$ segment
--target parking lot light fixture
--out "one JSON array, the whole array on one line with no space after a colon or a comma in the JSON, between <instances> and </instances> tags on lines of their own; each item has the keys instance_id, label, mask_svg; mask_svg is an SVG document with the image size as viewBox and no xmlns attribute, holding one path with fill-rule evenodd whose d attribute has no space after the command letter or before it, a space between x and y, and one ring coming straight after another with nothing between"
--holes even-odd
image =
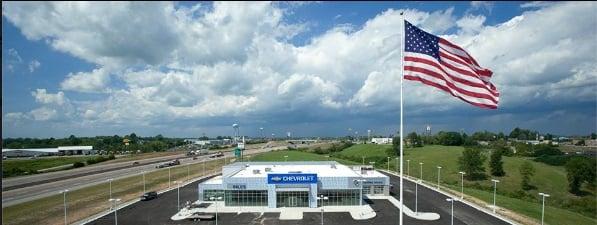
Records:
<instances>
[{"instance_id":1,"label":"parking lot light fixture","mask_svg":"<svg viewBox=\"0 0 597 225\"><path fill-rule=\"evenodd\" d=\"M168 188L172 187L171 186L171 169L169 166L168 171L169 177Z\"/></svg>"},{"instance_id":2,"label":"parking lot light fixture","mask_svg":"<svg viewBox=\"0 0 597 225\"><path fill-rule=\"evenodd\" d=\"M365 165L364 161L365 157L363 155L362 157L362 165Z\"/></svg>"},{"instance_id":3,"label":"parking lot light fixture","mask_svg":"<svg viewBox=\"0 0 597 225\"><path fill-rule=\"evenodd\" d=\"M63 194L63 198L64 210L64 224L67 225L67 212L66 197L66 193L70 190L66 189L65 190L58 192L62 194Z\"/></svg>"},{"instance_id":4,"label":"parking lot light fixture","mask_svg":"<svg viewBox=\"0 0 597 225\"><path fill-rule=\"evenodd\" d=\"M285 162L287 162L288 158L288 155L285 155L284 158L285 158Z\"/></svg>"},{"instance_id":5,"label":"parking lot light fixture","mask_svg":"<svg viewBox=\"0 0 597 225\"><path fill-rule=\"evenodd\" d=\"M494 191L493 206L493 211L495 214L496 210L496 197L497 183L501 182L500 181L495 179L490 180L494 183Z\"/></svg>"},{"instance_id":6,"label":"parking lot light fixture","mask_svg":"<svg viewBox=\"0 0 597 225\"><path fill-rule=\"evenodd\" d=\"M464 196L463 194L463 190L464 176L466 173L461 171L459 172L461 175L461 198L462 200Z\"/></svg>"},{"instance_id":7,"label":"parking lot light fixture","mask_svg":"<svg viewBox=\"0 0 597 225\"><path fill-rule=\"evenodd\" d=\"M323 195L321 195L316 199L320 200L321 208L321 225L325 224L324 223L323 221L324 205L324 200L328 200L329 198Z\"/></svg>"},{"instance_id":8,"label":"parking lot light fixture","mask_svg":"<svg viewBox=\"0 0 597 225\"><path fill-rule=\"evenodd\" d=\"M423 181L420 179L415 182L415 212L418 216L418 184L419 184Z\"/></svg>"},{"instance_id":9,"label":"parking lot light fixture","mask_svg":"<svg viewBox=\"0 0 597 225\"><path fill-rule=\"evenodd\" d=\"M216 225L218 224L218 204L217 202L213 203L216 205L216 217L215 222L216 220ZM218 200L218 201L222 199L222 197L210 197L209 199L212 201Z\"/></svg>"},{"instance_id":10,"label":"parking lot light fixture","mask_svg":"<svg viewBox=\"0 0 597 225\"><path fill-rule=\"evenodd\" d=\"M177 184L177 210L180 211L180 185L182 182L180 181L176 181L173 183Z\"/></svg>"},{"instance_id":11,"label":"parking lot light fixture","mask_svg":"<svg viewBox=\"0 0 597 225\"><path fill-rule=\"evenodd\" d=\"M549 194L541 193L540 193L538 194L542 196L542 208L541 225L545 224L544 223L544 219L545 203L545 199L546 197L550 197L550 195Z\"/></svg>"},{"instance_id":12,"label":"parking lot light fixture","mask_svg":"<svg viewBox=\"0 0 597 225\"><path fill-rule=\"evenodd\" d=\"M423 179L422 175L423 173L421 172L423 172L422 168L424 163L422 162L418 163L420 164L420 179L422 180Z\"/></svg>"},{"instance_id":13,"label":"parking lot light fixture","mask_svg":"<svg viewBox=\"0 0 597 225\"><path fill-rule=\"evenodd\" d=\"M407 161L407 176L410 176L409 172L410 166L410 160L409 159L405 161Z\"/></svg>"},{"instance_id":14,"label":"parking lot light fixture","mask_svg":"<svg viewBox=\"0 0 597 225\"><path fill-rule=\"evenodd\" d=\"M440 187L440 182L441 168L442 168L441 166L437 166L438 170L438 179L437 188L439 191Z\"/></svg>"},{"instance_id":15,"label":"parking lot light fixture","mask_svg":"<svg viewBox=\"0 0 597 225\"><path fill-rule=\"evenodd\" d=\"M112 199L112 183L113 179L109 178L111 179L108 179L109 183L109 199Z\"/></svg>"},{"instance_id":16,"label":"parking lot light fixture","mask_svg":"<svg viewBox=\"0 0 597 225\"><path fill-rule=\"evenodd\" d=\"M117 212L118 206L118 202L122 200L120 199L109 199L109 202L111 202L114 210L115 221L115 225L118 225L117 218Z\"/></svg>"},{"instance_id":17,"label":"parking lot light fixture","mask_svg":"<svg viewBox=\"0 0 597 225\"><path fill-rule=\"evenodd\" d=\"M454 223L454 209L453 211L454 205L454 201L455 201L457 200L453 198L450 198L446 199L446 201L451 202L451 225L455 224Z\"/></svg>"},{"instance_id":18,"label":"parking lot light fixture","mask_svg":"<svg viewBox=\"0 0 597 225\"><path fill-rule=\"evenodd\" d=\"M390 166L389 168L390 164L390 157L387 157L387 170L390 171Z\"/></svg>"},{"instance_id":19,"label":"parking lot light fixture","mask_svg":"<svg viewBox=\"0 0 597 225\"><path fill-rule=\"evenodd\" d=\"M143 193L147 192L146 191L146 182L145 177L146 171L144 171L142 172L143 182Z\"/></svg>"}]
</instances>

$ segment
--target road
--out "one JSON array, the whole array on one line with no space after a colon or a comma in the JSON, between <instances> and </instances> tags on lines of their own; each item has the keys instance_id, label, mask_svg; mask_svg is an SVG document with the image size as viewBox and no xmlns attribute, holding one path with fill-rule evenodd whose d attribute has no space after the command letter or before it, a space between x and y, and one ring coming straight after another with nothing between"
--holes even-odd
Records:
<instances>
[{"instance_id":1,"label":"road","mask_svg":"<svg viewBox=\"0 0 597 225\"><path fill-rule=\"evenodd\" d=\"M29 183L30 185L8 190L2 192L2 207L5 207L53 195L64 189L68 189L72 190L98 184L106 181L111 178L116 179L140 174L144 171L149 172L156 170L155 166L160 163L150 163L143 165L132 167L110 170L110 168L115 168L122 167L122 163L114 163L114 165L105 165L101 168L85 167L71 171L61 171L24 177L19 179L11 179L6 181L6 183L15 186ZM287 149L287 145L274 147L250 149L245 150L245 154L255 154L269 151ZM208 154L203 156L198 156L197 161L190 158L180 159L181 165L192 163L198 163L205 159L206 161L222 159L220 158L210 159ZM84 174L81 176L69 177L64 174ZM226 157L232 157L234 152L224 152ZM182 156L167 156L171 159L177 158ZM124 164L131 165L133 162L123 162ZM5 180L3 180L3 187L5 184ZM157 161L163 161L163 158ZM138 161L142 163L143 159Z\"/></svg>"},{"instance_id":2,"label":"road","mask_svg":"<svg viewBox=\"0 0 597 225\"><path fill-rule=\"evenodd\" d=\"M146 202L139 202L118 210L117 215L119 224L181 224L213 225L216 221L200 221L196 222L186 221L172 221L168 219L177 212L177 191L173 190L163 194L157 199ZM324 224L349 225L398 225L398 209L387 200L366 200L376 212L377 216L370 220L354 221L348 213L324 213ZM321 220L320 213L305 213L301 221L280 221L278 213L266 213L262 215L256 213L228 214L220 214L218 223L224 225L228 224L235 225L239 224L248 225L303 225L319 224ZM440 214L440 219L435 221L420 221L404 215L404 224L413 225L423 224L430 225L443 225L450 224L450 204L444 199L448 198L442 194L419 185L419 201L418 205L421 212L434 212ZM454 225L507 225L507 223L490 215L457 201L454 205ZM198 198L196 189L199 182L194 182L180 189L180 202L194 201ZM414 183L405 180L405 189L404 196L406 200L406 205L414 210ZM114 224L114 214L112 213L88 224L93 225L103 225ZM399 180L397 176L389 175L396 191L398 190Z\"/></svg>"}]
</instances>

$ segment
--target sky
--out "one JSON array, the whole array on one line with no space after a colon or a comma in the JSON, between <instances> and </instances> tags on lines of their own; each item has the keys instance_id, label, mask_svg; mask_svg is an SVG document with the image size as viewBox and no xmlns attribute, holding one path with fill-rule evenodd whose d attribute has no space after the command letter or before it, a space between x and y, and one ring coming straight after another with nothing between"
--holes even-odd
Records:
<instances>
[{"instance_id":1,"label":"sky","mask_svg":"<svg viewBox=\"0 0 597 225\"><path fill-rule=\"evenodd\" d=\"M412 81L404 82L404 128L406 132L423 132L428 124L434 133L440 130L472 132L484 130L509 133L515 126L560 135L586 135L597 130L597 3L591 2L315 2L2 2L2 132L4 137L52 137L138 134L142 136L196 137L200 136L233 135L232 124L239 123L241 135L284 137L289 132L294 136L341 136L358 134L389 135L399 130L400 94L400 39L403 33L402 11L406 20L426 31L446 39L464 48L484 67L493 71L492 81L501 93L498 109L491 110L474 107L440 90Z\"/></svg>"}]
</instances>

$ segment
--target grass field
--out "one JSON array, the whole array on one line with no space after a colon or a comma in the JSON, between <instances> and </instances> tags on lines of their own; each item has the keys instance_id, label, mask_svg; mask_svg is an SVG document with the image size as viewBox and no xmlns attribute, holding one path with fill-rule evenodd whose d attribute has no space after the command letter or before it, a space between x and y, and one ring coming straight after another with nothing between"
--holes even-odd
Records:
<instances>
[{"instance_id":1,"label":"grass field","mask_svg":"<svg viewBox=\"0 0 597 225\"><path fill-rule=\"evenodd\" d=\"M392 146L391 145L387 145L365 144L360 144L358 145L354 145L340 152L336 153L337 155L351 157L363 157L367 158L376 157L387 157L386 150L392 148Z\"/></svg>"},{"instance_id":2,"label":"grass field","mask_svg":"<svg viewBox=\"0 0 597 225\"><path fill-rule=\"evenodd\" d=\"M94 156L73 156L71 157L53 157L49 158L27 159L17 159L5 160L2 162L3 178L15 176L20 175L25 175L26 171L28 175L33 171L55 167L70 164L77 162L85 162L87 159L94 158Z\"/></svg>"},{"instance_id":3,"label":"grass field","mask_svg":"<svg viewBox=\"0 0 597 225\"><path fill-rule=\"evenodd\" d=\"M287 161L336 161L343 164L352 165L357 164L357 163L350 161L336 158L332 157L326 157L325 155L321 155L312 153L297 151L290 151L284 150L282 151L274 151L266 153L259 154L251 157L249 161L284 161L287 159L283 156L288 156Z\"/></svg>"},{"instance_id":4,"label":"grass field","mask_svg":"<svg viewBox=\"0 0 597 225\"><path fill-rule=\"evenodd\" d=\"M550 166L542 163L535 162L528 158L504 157L503 159L506 176L496 178L500 181L497 187L497 205L539 221L541 214L541 204L538 192L550 193L551 197L547 199L545 224L567 224L590 225L597 224L596 215L586 212L582 214L575 212L572 202L581 200L580 198L568 193L567 188L566 172L563 167ZM423 162L423 179L432 184L437 184L437 166L441 166L441 184L443 188L447 187L460 193L460 177L456 159L462 155L463 147L439 146L426 146L421 148L409 148L405 150L404 172L418 178L421 173L419 162ZM311 153L296 151L277 151L265 153L252 157L251 161L285 161L284 155L288 155L288 161L310 161L335 160L344 164L361 164L360 160L352 161ZM360 159L363 155L367 163L369 158L385 156L385 151L391 145L356 145L333 155L347 156ZM465 181L465 194L489 203L493 203L493 183L489 179L475 182ZM517 168L525 161L530 161L537 171L531 179L531 184L537 187L537 189L517 194L520 189L520 176ZM593 194L581 198L588 201L588 204L597 204L594 190L586 190ZM398 161L394 157L390 162L390 169L395 170ZM375 167L386 169L388 163L384 163ZM484 165L489 175L488 159ZM407 160L410 160L410 168L407 168Z\"/></svg>"},{"instance_id":5,"label":"grass field","mask_svg":"<svg viewBox=\"0 0 597 225\"><path fill-rule=\"evenodd\" d=\"M19 225L44 224L63 224L63 195L58 193L55 195L7 207L2 209L2 224ZM109 209L109 183L104 183L75 190L67 192L66 196L68 213L67 215L69 223L81 220L90 216ZM184 165L176 167L171 167L170 185L175 186L174 181L183 181L215 172L219 170L224 162L223 158L205 163L205 173L203 163L199 162L188 166ZM138 175L124 178L112 181L112 197L122 199L121 203L126 202L139 197L143 192L143 175ZM161 190L169 187L168 168L145 174L146 191Z\"/></svg>"}]
</instances>

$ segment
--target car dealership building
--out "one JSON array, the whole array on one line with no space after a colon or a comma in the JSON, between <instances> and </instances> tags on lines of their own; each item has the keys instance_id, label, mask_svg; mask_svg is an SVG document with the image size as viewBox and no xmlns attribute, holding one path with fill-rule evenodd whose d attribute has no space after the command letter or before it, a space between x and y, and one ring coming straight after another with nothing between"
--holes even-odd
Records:
<instances>
[{"instance_id":1,"label":"car dealership building","mask_svg":"<svg viewBox=\"0 0 597 225\"><path fill-rule=\"evenodd\" d=\"M322 204L329 205L362 205L362 195L389 195L389 177L376 171L371 166L346 166L333 161L311 161L309 162L237 162L223 167L221 176L216 177L200 184L198 188L200 200L205 201L223 200L226 206L266 206L270 208L287 207L317 207L322 203L317 200L322 195L328 199Z\"/></svg>"}]
</instances>

